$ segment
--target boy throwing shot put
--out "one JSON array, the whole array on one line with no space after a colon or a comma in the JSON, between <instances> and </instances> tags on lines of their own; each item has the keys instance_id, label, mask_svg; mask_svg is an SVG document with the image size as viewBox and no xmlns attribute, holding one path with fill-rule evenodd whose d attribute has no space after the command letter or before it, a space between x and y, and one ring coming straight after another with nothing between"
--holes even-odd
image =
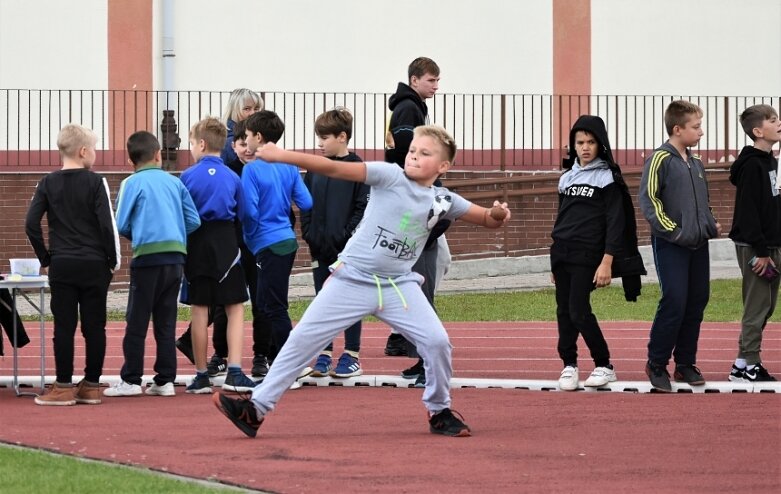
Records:
<instances>
[{"instance_id":1,"label":"boy throwing shot put","mask_svg":"<svg viewBox=\"0 0 781 494\"><path fill-rule=\"evenodd\" d=\"M402 171L397 165L380 162L337 162L324 157L282 150L271 143L259 148L256 155L264 161L292 163L312 172L354 182L363 182L371 187L371 197L362 222L338 257L328 281L309 307L281 350L264 381L253 390L251 399L232 399L218 393L213 394L214 403L223 414L248 436L255 437L262 422L309 361L340 332L367 315L373 315L395 328L417 347L425 362L427 379L423 402L429 413L430 432L460 437L472 435L470 429L450 408L449 382L452 374L451 346L445 329L421 290L422 276L411 271L433 226L441 219L459 219L490 228L498 228L510 219L510 213L506 204L494 203L494 216L505 215L501 221L493 218L488 209L475 205L445 188L432 186L435 180L449 169L457 151L454 141L444 129L434 126L417 127Z\"/></svg>"}]
</instances>

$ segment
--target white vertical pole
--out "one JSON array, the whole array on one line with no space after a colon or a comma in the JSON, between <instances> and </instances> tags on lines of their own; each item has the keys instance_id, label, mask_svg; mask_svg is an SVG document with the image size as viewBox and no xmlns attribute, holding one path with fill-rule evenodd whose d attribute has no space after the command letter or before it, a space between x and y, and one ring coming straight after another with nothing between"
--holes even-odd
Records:
<instances>
[{"instance_id":1,"label":"white vertical pole","mask_svg":"<svg viewBox=\"0 0 781 494\"><path fill-rule=\"evenodd\" d=\"M162 0L162 67L163 73L162 90L167 93L173 91L174 85L174 63L175 59L174 42L174 0Z\"/></svg>"}]
</instances>

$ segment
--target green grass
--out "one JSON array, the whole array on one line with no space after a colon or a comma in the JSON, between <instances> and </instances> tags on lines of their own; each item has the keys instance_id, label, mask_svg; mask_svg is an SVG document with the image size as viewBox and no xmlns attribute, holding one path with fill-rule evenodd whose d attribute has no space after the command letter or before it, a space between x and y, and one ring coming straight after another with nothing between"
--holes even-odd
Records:
<instances>
[{"instance_id":1,"label":"green grass","mask_svg":"<svg viewBox=\"0 0 781 494\"><path fill-rule=\"evenodd\" d=\"M540 290L528 291L450 294L436 296L437 310L442 321L554 321L556 308L553 288ZM628 302L624 299L623 288L616 286L597 290L592 293L592 307L599 320L652 321L660 294L658 284L647 284L642 286L642 293L637 302ZM708 322L726 322L739 321L742 315L741 282L738 278L727 280L715 280L711 282L711 296L703 318ZM290 302L290 316L295 321L299 320L310 303L309 299ZM190 319L189 307L180 307L178 319L183 322ZM119 321L124 320L124 313L113 312L108 315L110 320ZM251 313L248 306L245 315L245 320L251 320Z\"/></svg>"},{"instance_id":2,"label":"green grass","mask_svg":"<svg viewBox=\"0 0 781 494\"><path fill-rule=\"evenodd\" d=\"M237 490L224 486L216 486L212 487L199 483L167 477L148 471L91 461L84 461L73 457L57 455L42 451L0 446L0 491L18 494L56 493L103 494L108 493L137 494L158 493L162 494L234 492Z\"/></svg>"},{"instance_id":3,"label":"green grass","mask_svg":"<svg viewBox=\"0 0 781 494\"><path fill-rule=\"evenodd\" d=\"M437 310L442 321L555 321L556 306L553 288L541 290L508 292L452 294L437 296L436 301ZM592 307L599 320L652 321L660 294L657 284L648 284L642 286L642 293L637 302L626 302L622 287L610 287L592 292ZM723 322L740 321L742 314L741 289L741 280L716 280L711 282L711 297L705 312L705 322ZM299 320L309 303L308 301L291 302L290 311L293 320Z\"/></svg>"}]
</instances>

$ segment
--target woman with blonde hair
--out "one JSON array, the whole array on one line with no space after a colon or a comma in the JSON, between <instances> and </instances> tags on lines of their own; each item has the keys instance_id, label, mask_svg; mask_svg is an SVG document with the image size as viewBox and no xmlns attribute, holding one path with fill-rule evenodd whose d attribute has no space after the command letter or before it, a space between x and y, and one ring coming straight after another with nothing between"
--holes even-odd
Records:
<instances>
[{"instance_id":1,"label":"woman with blonde hair","mask_svg":"<svg viewBox=\"0 0 781 494\"><path fill-rule=\"evenodd\" d=\"M264 109L264 102L260 94L244 87L233 90L230 94L225 111L223 115L223 120L228 130L226 142L221 154L222 161L227 164L237 159L237 156L232 147L235 123L244 120L254 113Z\"/></svg>"}]
</instances>

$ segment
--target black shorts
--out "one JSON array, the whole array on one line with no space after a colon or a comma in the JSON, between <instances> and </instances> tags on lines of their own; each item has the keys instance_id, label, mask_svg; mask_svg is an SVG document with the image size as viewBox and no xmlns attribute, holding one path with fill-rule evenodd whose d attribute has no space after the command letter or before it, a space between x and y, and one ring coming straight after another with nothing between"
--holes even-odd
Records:
<instances>
[{"instance_id":1,"label":"black shorts","mask_svg":"<svg viewBox=\"0 0 781 494\"><path fill-rule=\"evenodd\" d=\"M247 287L242 267L239 262L230 269L226 278L219 282L215 279L206 277L199 277L192 280L188 280L188 287L189 303L192 305L207 306L220 305L229 305L246 302L249 299Z\"/></svg>"}]
</instances>

